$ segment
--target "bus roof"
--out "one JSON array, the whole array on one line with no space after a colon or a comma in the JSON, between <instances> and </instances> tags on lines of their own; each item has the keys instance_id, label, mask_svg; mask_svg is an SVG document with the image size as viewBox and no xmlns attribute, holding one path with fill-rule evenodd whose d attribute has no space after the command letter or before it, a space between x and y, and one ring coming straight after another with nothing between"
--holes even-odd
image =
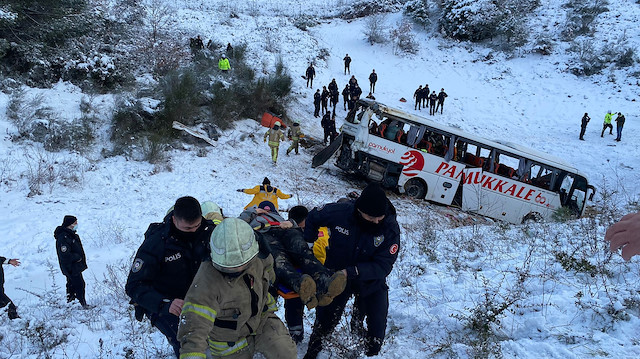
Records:
<instances>
[{"instance_id":1,"label":"bus roof","mask_svg":"<svg viewBox=\"0 0 640 359\"><path fill-rule=\"evenodd\" d=\"M371 100L361 98L360 102L371 108L375 112L379 111L392 117L405 120L435 128L459 137L490 146L505 152L526 157L534 161L574 173L584 177L587 177L573 166L563 160L552 155L510 142L497 140L493 141L464 131L458 128L442 124L423 117L414 115L401 110L395 109L381 103Z\"/></svg>"}]
</instances>

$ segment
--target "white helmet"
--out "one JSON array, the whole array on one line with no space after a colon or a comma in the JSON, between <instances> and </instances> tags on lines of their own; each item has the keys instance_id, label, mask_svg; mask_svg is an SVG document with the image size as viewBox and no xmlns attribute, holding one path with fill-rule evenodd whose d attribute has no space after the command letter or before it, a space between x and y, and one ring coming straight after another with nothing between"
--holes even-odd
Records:
<instances>
[{"instance_id":1,"label":"white helmet","mask_svg":"<svg viewBox=\"0 0 640 359\"><path fill-rule=\"evenodd\" d=\"M211 256L212 261L215 266L223 271L227 268L230 272L234 272L234 269L250 262L259 253L259 246L253 230L249 224L238 218L226 218L213 231L210 238Z\"/></svg>"},{"instance_id":2,"label":"white helmet","mask_svg":"<svg viewBox=\"0 0 640 359\"><path fill-rule=\"evenodd\" d=\"M201 205L202 214L204 218L214 221L217 225L221 221L223 217L222 213L222 209L215 203L211 201L204 201Z\"/></svg>"}]
</instances>

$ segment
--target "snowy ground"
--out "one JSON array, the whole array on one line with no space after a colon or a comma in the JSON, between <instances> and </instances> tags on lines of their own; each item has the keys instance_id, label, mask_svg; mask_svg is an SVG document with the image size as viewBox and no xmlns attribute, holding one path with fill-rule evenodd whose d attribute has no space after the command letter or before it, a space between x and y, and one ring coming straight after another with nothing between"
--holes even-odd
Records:
<instances>
[{"instance_id":1,"label":"snowy ground","mask_svg":"<svg viewBox=\"0 0 640 359\"><path fill-rule=\"evenodd\" d=\"M159 221L177 198L184 195L217 202L229 216L237 215L251 197L237 193L234 189L253 187L267 175L274 185L295 196L280 205L285 209L297 204L312 206L332 201L363 186L363 182L345 176L330 162L312 171L309 165L313 153L303 149L300 156L285 157L283 147L277 168L271 165L267 146L259 139L246 138L248 132L262 133L264 129L250 119L224 134L216 147L206 147L206 157L198 157L195 145L171 152L170 171L160 171L155 166L118 157L102 159L96 154L45 153L36 145L15 144L8 140L16 128L3 117L9 95L0 94L0 213L4 219L0 224L0 255L22 260L20 268L5 267L6 292L16 303L23 318L0 327L0 358L96 358L124 357L149 358L170 357L170 350L161 334L134 320L122 289L132 257L149 223ZM209 38L215 28L219 43L246 41L256 62L267 71L280 51L293 76L295 98L289 113L302 121L302 130L320 138L320 124L312 115L312 91L299 76L322 48L330 52L327 61L316 61L315 89L335 78L341 90L349 76L343 73L342 59L347 52L353 59L351 69L366 92L368 75L374 67L379 76L375 95L379 101L414 113L411 97L418 85L428 84L434 91L444 87L449 95L444 113L434 119L492 139L507 139L562 158L583 171L598 189L596 201L603 202L602 193L611 194L620 205L640 199L638 125L638 80L627 75L639 69L621 70L590 78L578 78L563 71L568 57L561 52L552 56L524 55L511 60L495 52L491 61L482 61L491 50L418 32L421 48L417 56L395 55L391 45L369 46L363 39L364 21L326 20L304 32L291 25L294 18L314 13L327 17L348 1L315 2L251 1L240 4L224 1L179 1L176 22L183 31ZM380 358L469 357L495 356L497 352L508 358L640 357L640 284L638 258L627 264L608 254L601 238L608 223L588 218L563 224L546 224L527 227L496 224L459 226L463 221L430 204L412 202L392 194L403 230L403 251L389 280L391 304L387 339ZM89 268L85 273L89 302L98 306L88 312L64 302L64 278L57 268L53 231L66 213L78 216ZM602 15L598 38L617 38L624 30L630 39L639 39L636 24L640 8L628 1L612 2L611 11ZM29 94L44 93L45 99L64 118L78 118L82 92L70 84L60 84L49 90L29 90ZM43 194L29 197L28 171L39 163L49 163L60 177L76 173L77 183L43 186ZM622 142L615 143L612 136L599 137L603 115L608 109L623 112L627 119ZM499 314L484 342L464 325L483 312ZM544 1L539 18L540 24L553 24L562 18L548 9L552 1ZM592 116L584 142L578 140L580 119L585 111ZM558 259L558 252L589 259L594 268ZM110 95L94 99L107 117L113 102ZM386 19L391 26L401 17L395 13ZM230 10L240 14L238 19L227 19ZM307 322L307 335L312 324L312 313ZM306 342L299 349L300 357L306 348Z\"/></svg>"}]
</instances>

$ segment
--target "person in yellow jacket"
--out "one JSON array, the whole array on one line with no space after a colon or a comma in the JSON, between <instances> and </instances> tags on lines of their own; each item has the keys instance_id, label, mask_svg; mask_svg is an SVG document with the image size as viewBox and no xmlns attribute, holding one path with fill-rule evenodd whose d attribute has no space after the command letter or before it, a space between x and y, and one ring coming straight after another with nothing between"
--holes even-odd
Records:
<instances>
[{"instance_id":1,"label":"person in yellow jacket","mask_svg":"<svg viewBox=\"0 0 640 359\"><path fill-rule=\"evenodd\" d=\"M180 342L180 359L212 358L245 359L253 358L255 352L260 352L267 358L297 358L297 349L283 323L276 315L276 301L270 293L269 288L275 280L274 261L271 255L260 250L258 234L243 220L236 218L226 218L212 232L210 240L211 252L211 261L203 261L186 295L181 313L177 336Z\"/></svg>"},{"instance_id":2,"label":"person in yellow jacket","mask_svg":"<svg viewBox=\"0 0 640 359\"><path fill-rule=\"evenodd\" d=\"M257 206L264 201L268 201L274 204L276 210L279 210L278 203L278 198L283 199L289 199L293 195L284 193L277 188L271 186L270 180L266 176L263 180L262 184L249 189L237 189L237 191L242 193L255 195L249 204L248 204L243 208L246 209L253 206Z\"/></svg>"},{"instance_id":3,"label":"person in yellow jacket","mask_svg":"<svg viewBox=\"0 0 640 359\"><path fill-rule=\"evenodd\" d=\"M225 54L223 54L221 59L219 60L218 65L219 69L224 72L228 72L226 71L230 70L230 63Z\"/></svg>"},{"instance_id":4,"label":"person in yellow jacket","mask_svg":"<svg viewBox=\"0 0 640 359\"><path fill-rule=\"evenodd\" d=\"M267 142L268 137L268 144L271 150L271 154L273 163L275 165L277 161L279 145L280 141L284 141L284 135L280 129L281 124L278 120L265 134L263 138L264 142Z\"/></svg>"},{"instance_id":5,"label":"person in yellow jacket","mask_svg":"<svg viewBox=\"0 0 640 359\"><path fill-rule=\"evenodd\" d=\"M289 130L288 137L292 142L291 146L287 149L286 154L287 156L293 150L295 150L295 155L299 154L299 141L301 137L305 137L301 130L299 122L295 121Z\"/></svg>"},{"instance_id":6,"label":"person in yellow jacket","mask_svg":"<svg viewBox=\"0 0 640 359\"><path fill-rule=\"evenodd\" d=\"M602 138L607 128L609 128L610 132L610 135L612 135L613 126L612 125L612 119L613 115L611 111L610 109L605 116L603 124L603 128L601 134L601 136Z\"/></svg>"}]
</instances>

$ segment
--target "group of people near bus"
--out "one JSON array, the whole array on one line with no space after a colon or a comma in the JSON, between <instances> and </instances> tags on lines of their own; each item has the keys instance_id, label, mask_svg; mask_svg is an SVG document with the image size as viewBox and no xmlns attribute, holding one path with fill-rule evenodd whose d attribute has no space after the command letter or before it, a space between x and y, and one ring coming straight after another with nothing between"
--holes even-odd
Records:
<instances>
[{"instance_id":1,"label":"group of people near bus","mask_svg":"<svg viewBox=\"0 0 640 359\"><path fill-rule=\"evenodd\" d=\"M607 129L609 130L609 135L613 135L613 128L612 121L614 115L611 110L608 110L604 118L601 134L603 138ZM620 112L618 112L615 120L616 124L616 129L617 133L615 141L620 142L621 138L622 131L626 120L624 115ZM591 119L586 111L581 120L581 128L580 132L579 139L584 141L584 137L586 130L587 126Z\"/></svg>"}]
</instances>

